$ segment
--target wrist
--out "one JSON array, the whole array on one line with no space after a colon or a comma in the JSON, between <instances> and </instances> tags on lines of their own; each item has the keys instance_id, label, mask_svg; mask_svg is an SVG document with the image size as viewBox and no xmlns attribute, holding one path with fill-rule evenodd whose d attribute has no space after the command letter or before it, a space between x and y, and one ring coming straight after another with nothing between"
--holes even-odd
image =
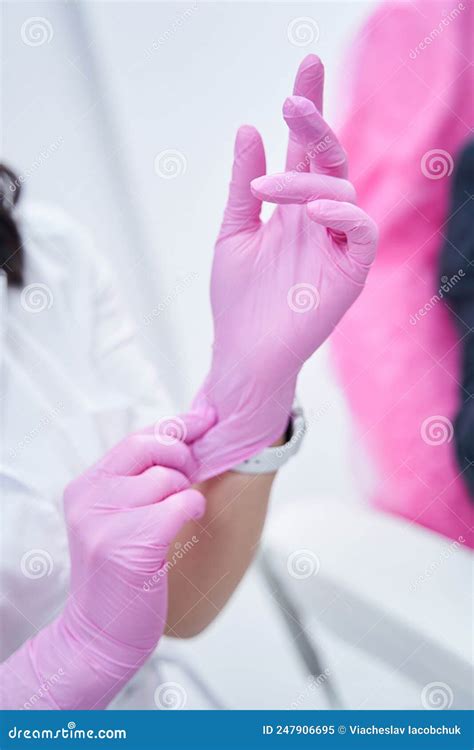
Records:
<instances>
[{"instance_id":1,"label":"wrist","mask_svg":"<svg viewBox=\"0 0 474 750\"><path fill-rule=\"evenodd\" d=\"M231 385L225 377L219 378L212 370L192 403L192 409L197 412L213 407L218 419L205 435L193 444L193 452L199 465L199 471L195 481L203 481L233 468L244 460L275 444L284 443L284 437L292 407L296 382L292 377L282 386L270 388L264 392L261 385L255 383L249 378L246 382L240 374L238 385L234 380Z\"/></svg>"},{"instance_id":2,"label":"wrist","mask_svg":"<svg viewBox=\"0 0 474 750\"><path fill-rule=\"evenodd\" d=\"M285 431L277 440L272 443L269 447L277 447L282 446L288 443L291 439L294 431L293 426L293 413L289 415Z\"/></svg>"},{"instance_id":3,"label":"wrist","mask_svg":"<svg viewBox=\"0 0 474 750\"><path fill-rule=\"evenodd\" d=\"M83 608L77 605L71 596L65 607L61 620L61 625L70 642L74 642L74 652L79 650L101 674L109 675L116 680L121 680L123 675L137 670L146 660L154 650L158 642L159 638L140 647L126 641L124 636L120 631L112 634L92 621L84 612ZM113 624L117 623L119 618L115 618Z\"/></svg>"},{"instance_id":4,"label":"wrist","mask_svg":"<svg viewBox=\"0 0 474 750\"><path fill-rule=\"evenodd\" d=\"M285 434L281 435L276 441L272 442L270 446L268 447L276 447L284 445L286 441L286 431Z\"/></svg>"},{"instance_id":5,"label":"wrist","mask_svg":"<svg viewBox=\"0 0 474 750\"><path fill-rule=\"evenodd\" d=\"M254 475L275 473L282 467L299 451L306 431L306 425L303 412L299 406L295 405L292 410L287 429L283 438L273 443L256 453L252 454L232 467L232 471L244 474L250 474Z\"/></svg>"},{"instance_id":6,"label":"wrist","mask_svg":"<svg viewBox=\"0 0 474 750\"><path fill-rule=\"evenodd\" d=\"M39 684L50 684L49 700L62 710L68 709L85 710L106 708L113 698L146 660L150 653L134 649L114 641L78 614L73 605L68 603L63 613L32 640L30 650L30 656Z\"/></svg>"}]
</instances>

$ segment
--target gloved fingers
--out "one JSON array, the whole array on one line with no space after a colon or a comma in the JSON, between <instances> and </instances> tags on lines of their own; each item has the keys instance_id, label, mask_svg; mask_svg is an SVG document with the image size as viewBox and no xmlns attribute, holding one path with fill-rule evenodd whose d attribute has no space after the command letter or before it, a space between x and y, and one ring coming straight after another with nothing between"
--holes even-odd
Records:
<instances>
[{"instance_id":1,"label":"gloved fingers","mask_svg":"<svg viewBox=\"0 0 474 750\"><path fill-rule=\"evenodd\" d=\"M169 545L174 540L181 529L187 522L201 518L204 513L206 501L203 495L195 489L185 489L170 496L149 508L147 523L149 524L149 535L159 541L159 545Z\"/></svg>"},{"instance_id":2,"label":"gloved fingers","mask_svg":"<svg viewBox=\"0 0 474 750\"><path fill-rule=\"evenodd\" d=\"M293 91L293 96L303 97L312 101L315 106L322 115L323 110L324 72L324 66L320 58L314 54L308 54L303 60L298 68Z\"/></svg>"},{"instance_id":3,"label":"gloved fingers","mask_svg":"<svg viewBox=\"0 0 474 750\"><path fill-rule=\"evenodd\" d=\"M302 145L305 151L305 157L309 164L309 171L321 173L338 177L347 177L347 160L346 155L336 136L316 108L313 102L306 98L295 96L287 98L283 106L283 116L290 130L291 137Z\"/></svg>"},{"instance_id":4,"label":"gloved fingers","mask_svg":"<svg viewBox=\"0 0 474 750\"><path fill-rule=\"evenodd\" d=\"M169 438L169 441L179 440L189 445L204 435L214 424L217 418L215 410L212 406L206 406L201 410L195 410L175 416L163 417L153 424L139 431L138 434L153 434L160 437L165 441Z\"/></svg>"},{"instance_id":5,"label":"gloved fingers","mask_svg":"<svg viewBox=\"0 0 474 750\"><path fill-rule=\"evenodd\" d=\"M375 257L378 239L378 229L374 221L359 207L351 203L328 200L323 199L308 203L307 210L310 219L331 230L339 237L346 236L347 250L341 257L345 256L351 261L355 261L358 266L368 270Z\"/></svg>"},{"instance_id":6,"label":"gloved fingers","mask_svg":"<svg viewBox=\"0 0 474 750\"><path fill-rule=\"evenodd\" d=\"M190 478L197 473L197 464L189 447L176 438L166 438L159 434L139 434L135 433L127 437L110 451L95 465L94 469L109 474L121 476L135 476L140 474L153 466L161 466L178 470Z\"/></svg>"},{"instance_id":7,"label":"gloved fingers","mask_svg":"<svg viewBox=\"0 0 474 750\"><path fill-rule=\"evenodd\" d=\"M254 193L260 200L280 204L304 204L322 198L350 202L355 202L356 198L355 188L349 181L344 179L316 173L298 172L293 171L265 176L253 180L251 186Z\"/></svg>"},{"instance_id":8,"label":"gloved fingers","mask_svg":"<svg viewBox=\"0 0 474 750\"><path fill-rule=\"evenodd\" d=\"M260 223L261 201L254 196L250 188L250 183L254 178L265 174L266 170L264 147L260 134L253 126L245 125L238 129L235 141L233 167L228 199L220 232L220 238L236 234L243 231L249 231L259 229Z\"/></svg>"},{"instance_id":9,"label":"gloved fingers","mask_svg":"<svg viewBox=\"0 0 474 750\"><path fill-rule=\"evenodd\" d=\"M128 476L123 478L116 489L115 498L119 498L121 507L137 507L150 505L161 501L173 494L180 492L190 487L190 481L184 474L179 471L161 466L153 466L137 476Z\"/></svg>"},{"instance_id":10,"label":"gloved fingers","mask_svg":"<svg viewBox=\"0 0 474 750\"><path fill-rule=\"evenodd\" d=\"M321 114L323 110L324 67L319 57L313 54L309 54L304 58L299 67L296 76L293 91L293 96L303 97L309 100L313 103ZM290 129L286 163L286 171L295 170L309 172L309 158L307 157L305 148L295 137Z\"/></svg>"},{"instance_id":11,"label":"gloved fingers","mask_svg":"<svg viewBox=\"0 0 474 750\"><path fill-rule=\"evenodd\" d=\"M190 411L190 412L181 416L186 426L186 436L185 441L188 446L203 436L215 423L217 419L217 415L215 409L209 406L204 413Z\"/></svg>"}]
</instances>

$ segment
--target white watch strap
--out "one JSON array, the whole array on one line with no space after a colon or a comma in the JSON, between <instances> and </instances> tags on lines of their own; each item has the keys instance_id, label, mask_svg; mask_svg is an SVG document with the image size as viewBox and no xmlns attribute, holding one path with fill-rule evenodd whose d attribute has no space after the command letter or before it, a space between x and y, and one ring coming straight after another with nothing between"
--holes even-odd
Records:
<instances>
[{"instance_id":1,"label":"white watch strap","mask_svg":"<svg viewBox=\"0 0 474 750\"><path fill-rule=\"evenodd\" d=\"M254 456L234 466L231 470L236 472L248 474L261 474L274 473L279 469L293 456L297 453L301 445L306 429L306 424L302 409L298 406L294 406L291 413L290 421L291 434L290 439L283 445L272 447L267 447Z\"/></svg>"}]
</instances>

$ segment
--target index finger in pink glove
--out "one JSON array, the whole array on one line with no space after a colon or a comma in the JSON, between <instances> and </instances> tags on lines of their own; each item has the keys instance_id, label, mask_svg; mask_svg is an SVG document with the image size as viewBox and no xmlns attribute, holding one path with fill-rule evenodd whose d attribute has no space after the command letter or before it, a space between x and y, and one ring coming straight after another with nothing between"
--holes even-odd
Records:
<instances>
[{"instance_id":1,"label":"index finger in pink glove","mask_svg":"<svg viewBox=\"0 0 474 750\"><path fill-rule=\"evenodd\" d=\"M347 180L331 176L314 173L285 172L265 176L253 180L251 186L252 192L261 200L281 204L305 204L310 201L322 198L351 202L355 202L356 198L355 187Z\"/></svg>"},{"instance_id":2,"label":"index finger in pink glove","mask_svg":"<svg viewBox=\"0 0 474 750\"><path fill-rule=\"evenodd\" d=\"M184 443L177 439L167 441L157 438L155 434L135 433L124 439L92 467L90 474L108 474L118 476L135 476L140 474L153 466L159 465L180 470L189 477L195 473L196 467L192 452Z\"/></svg>"},{"instance_id":3,"label":"index finger in pink glove","mask_svg":"<svg viewBox=\"0 0 474 750\"><path fill-rule=\"evenodd\" d=\"M140 507L158 503L174 493L178 493L190 487L190 480L180 471L163 466L156 465L148 469L141 474L136 476L118 477L119 481L112 483L110 493L114 499L114 507ZM92 477L90 482L99 481L101 479L96 480Z\"/></svg>"},{"instance_id":4,"label":"index finger in pink glove","mask_svg":"<svg viewBox=\"0 0 474 750\"><path fill-rule=\"evenodd\" d=\"M298 68L293 91L293 95L299 97L304 97L312 102L321 114L323 110L324 67L320 59L314 53L306 56ZM297 170L300 172L309 172L309 158L305 147L290 129L286 163L286 171Z\"/></svg>"},{"instance_id":5,"label":"index finger in pink glove","mask_svg":"<svg viewBox=\"0 0 474 750\"><path fill-rule=\"evenodd\" d=\"M307 204L307 212L310 219L330 230L336 244L328 246L328 250L338 266L348 274L355 281L362 283L375 256L378 237L378 231L375 223L365 212L355 205L355 191L351 183L345 180L324 175L291 172L266 176L253 181L252 190L262 199L278 204Z\"/></svg>"},{"instance_id":6,"label":"index finger in pink glove","mask_svg":"<svg viewBox=\"0 0 474 750\"><path fill-rule=\"evenodd\" d=\"M234 147L234 160L227 204L225 210L220 232L219 239L238 232L255 231L260 225L261 201L255 197L250 189L250 184L253 179L265 174L266 170L265 154L262 139L259 133L252 125L242 125L237 132Z\"/></svg>"},{"instance_id":7,"label":"index finger in pink glove","mask_svg":"<svg viewBox=\"0 0 474 750\"><path fill-rule=\"evenodd\" d=\"M283 106L283 115L292 135L304 148L309 158L310 172L319 172L329 175L340 177L347 177L347 157L336 136L311 101L303 97L293 96L286 99Z\"/></svg>"},{"instance_id":8,"label":"index finger in pink glove","mask_svg":"<svg viewBox=\"0 0 474 750\"><path fill-rule=\"evenodd\" d=\"M217 418L215 410L210 406L201 413L194 411L190 411L186 413L161 417L154 423L140 430L134 434L149 435L154 435L157 441L163 445L171 445L180 442L190 445L196 440L203 436L213 425Z\"/></svg>"},{"instance_id":9,"label":"index finger in pink glove","mask_svg":"<svg viewBox=\"0 0 474 750\"><path fill-rule=\"evenodd\" d=\"M169 416L159 419L156 423L141 430L137 435L152 435L158 443L165 448L161 463L165 466L171 465L183 471L191 482L195 480L197 475L197 465L191 450L183 451L181 455L171 448L177 443L183 443L187 446L191 446L197 440L204 436L207 431L215 424L217 417L216 410L209 406L204 408L202 413L192 411L175 416Z\"/></svg>"}]
</instances>

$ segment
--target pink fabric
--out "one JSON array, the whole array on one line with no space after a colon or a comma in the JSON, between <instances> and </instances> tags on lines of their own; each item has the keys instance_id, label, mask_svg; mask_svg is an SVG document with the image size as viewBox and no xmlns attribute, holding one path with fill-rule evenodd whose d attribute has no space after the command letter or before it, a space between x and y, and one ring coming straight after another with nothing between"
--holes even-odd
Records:
<instances>
[{"instance_id":1,"label":"pink fabric","mask_svg":"<svg viewBox=\"0 0 474 750\"><path fill-rule=\"evenodd\" d=\"M196 472L196 463L189 448L159 423L156 429L127 437L100 461L66 488L64 502L71 558L70 594L64 611L35 637L27 642L0 667L0 707L4 709L103 709L151 654L164 631L167 611L167 576L163 568L169 546L185 522L203 515L205 501L202 495L190 487L190 478ZM191 415L178 421L190 443L212 423L213 415L208 414L205 419Z\"/></svg>"},{"instance_id":2,"label":"pink fabric","mask_svg":"<svg viewBox=\"0 0 474 750\"><path fill-rule=\"evenodd\" d=\"M345 155L336 138L320 114L323 90L323 67L318 58L311 54L301 64L295 84L295 94L284 102L283 115L290 132L286 172L265 177L265 156L261 137L253 127L245 126L238 131L228 204L216 246L211 285L211 297L214 321L214 347L210 372L193 405L198 411L211 405L217 413L217 423L193 447L200 465L199 479L221 473L269 445L283 434L287 426L294 396L297 375L303 364L326 339L362 290L375 253L377 233L374 223L356 206L354 188L345 178L347 171ZM262 200L279 204L266 225L259 220Z\"/></svg>"},{"instance_id":3,"label":"pink fabric","mask_svg":"<svg viewBox=\"0 0 474 750\"><path fill-rule=\"evenodd\" d=\"M455 328L439 292L438 256L444 241L443 228L447 215L452 162L473 125L473 73L469 66L473 37L473 5L466 2L450 6L430 0L416 0L410 3L384 2L360 32L353 53L349 101L340 138L349 156L350 172L361 206L377 221L380 233L379 252L364 292L338 327L331 341L345 392L356 417L360 438L372 454L380 479L373 499L378 505L453 538L461 537L472 546L472 507L455 461L451 423L458 403L460 355Z\"/></svg>"}]
</instances>

